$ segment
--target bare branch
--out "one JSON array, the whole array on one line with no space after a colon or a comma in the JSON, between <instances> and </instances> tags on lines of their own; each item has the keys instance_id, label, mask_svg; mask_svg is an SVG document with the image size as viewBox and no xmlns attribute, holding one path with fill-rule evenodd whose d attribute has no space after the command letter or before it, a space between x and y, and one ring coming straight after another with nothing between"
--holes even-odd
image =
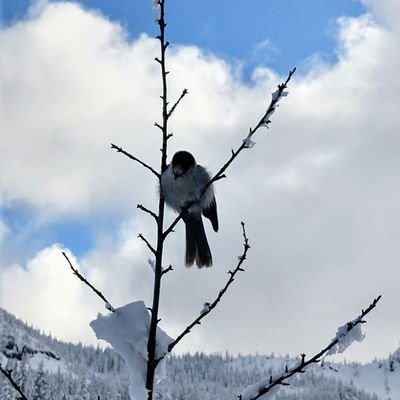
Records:
<instances>
[{"instance_id":1,"label":"bare branch","mask_svg":"<svg viewBox=\"0 0 400 400\"><path fill-rule=\"evenodd\" d=\"M122 148L112 143L111 144L111 148L117 150L117 152L124 154L124 155L140 164L144 167L151 171L159 180L161 175L150 166L136 157L122 149Z\"/></svg>"},{"instance_id":2,"label":"bare branch","mask_svg":"<svg viewBox=\"0 0 400 400\"><path fill-rule=\"evenodd\" d=\"M155 256L153 295L151 318L147 346L148 357L146 377L146 388L148 392L148 400L153 400L154 377L157 364L156 359L156 337L158 322L158 314L160 298L161 282L163 274L162 263L164 240L163 232L164 221L165 203L163 194L160 191L157 224L157 244ZM167 146L169 137L168 132L168 91L166 63L166 50L168 45L165 38L165 0L158 0L159 14L157 21L160 31L158 38L160 42L160 56L159 61L161 73L162 87L162 124L160 125L162 133L161 160L160 170L162 174L167 168ZM161 175L157 176L160 180Z\"/></svg>"},{"instance_id":3,"label":"bare branch","mask_svg":"<svg viewBox=\"0 0 400 400\"><path fill-rule=\"evenodd\" d=\"M304 373L306 367L312 364L320 362L321 357L325 355L335 346L339 343L339 339L337 336L331 343L318 353L309 359L305 360L305 354L301 354L301 360L298 365L290 369L286 367L284 373L274 379L270 376L269 383L266 386L264 381L256 388L258 393L252 397L246 397L247 400L256 400L271 391L271 389L275 388L279 385L288 385L286 381L294 375L300 373ZM347 333L351 332L356 326L366 322L363 319L368 313L374 309L381 298L379 295L370 305L366 310L362 310L362 313L353 321L347 323ZM243 399L242 395L238 395L239 399Z\"/></svg>"},{"instance_id":4,"label":"bare branch","mask_svg":"<svg viewBox=\"0 0 400 400\"><path fill-rule=\"evenodd\" d=\"M245 270L241 267L246 258L248 250L250 249L249 241L246 235L245 224L241 222L244 241L243 244L243 253L238 258L238 263L233 271L228 270L229 278L227 282L223 288L219 291L218 295L214 301L208 305L206 309L191 323L187 326L183 332L168 346L168 352L171 352L174 347L188 334L189 334L192 328L200 323L218 304L221 300L224 295L233 282L236 275L239 271L243 271Z\"/></svg>"},{"instance_id":5,"label":"bare branch","mask_svg":"<svg viewBox=\"0 0 400 400\"><path fill-rule=\"evenodd\" d=\"M163 127L158 123L156 122L155 121L154 126L158 128L162 131L163 131Z\"/></svg>"},{"instance_id":6,"label":"bare branch","mask_svg":"<svg viewBox=\"0 0 400 400\"><path fill-rule=\"evenodd\" d=\"M169 267L165 269L162 270L162 275L163 275L173 270L173 268L170 264Z\"/></svg>"},{"instance_id":7,"label":"bare branch","mask_svg":"<svg viewBox=\"0 0 400 400\"><path fill-rule=\"evenodd\" d=\"M167 118L171 118L170 117L175 110L176 108L184 97L188 94L188 89L185 88L182 92L180 96L173 106L172 106L170 110L167 114Z\"/></svg>"},{"instance_id":8,"label":"bare branch","mask_svg":"<svg viewBox=\"0 0 400 400\"><path fill-rule=\"evenodd\" d=\"M74 274L75 275L84 283L90 288L105 302L105 306L109 311L114 312L115 310L111 304L100 291L96 288L86 279L82 276L76 268L74 268L68 257L64 251L62 251L63 256L65 257L70 267Z\"/></svg>"},{"instance_id":9,"label":"bare branch","mask_svg":"<svg viewBox=\"0 0 400 400\"><path fill-rule=\"evenodd\" d=\"M140 233L138 236L139 238L145 242L147 246L154 255L156 255L157 252L156 251L148 241L143 235L143 234Z\"/></svg>"},{"instance_id":10,"label":"bare branch","mask_svg":"<svg viewBox=\"0 0 400 400\"><path fill-rule=\"evenodd\" d=\"M272 99L266 111L255 127L249 131L247 136L236 150L231 149L231 155L228 160L220 169L208 182L203 189L199 199L187 205L164 232L164 239L171 233L176 225L179 221L195 203L199 202L207 190L210 185L219 180L226 177L225 172L231 164L243 150L250 147L251 139L256 132L262 127L267 127L270 123L269 118L275 110L280 99L286 94L285 90L292 77L296 70L295 68L290 71L286 80L282 83L278 85L277 91L272 94Z\"/></svg>"},{"instance_id":11,"label":"bare branch","mask_svg":"<svg viewBox=\"0 0 400 400\"><path fill-rule=\"evenodd\" d=\"M138 203L137 208L140 209L145 212L149 214L154 218L157 223L158 219L158 216L152 211L148 209L141 204L139 204Z\"/></svg>"},{"instance_id":12,"label":"bare branch","mask_svg":"<svg viewBox=\"0 0 400 400\"><path fill-rule=\"evenodd\" d=\"M1 363L0 365L0 371L5 377L16 391L17 391L20 396L19 398L18 396L18 400L29 400L23 392L21 387L16 383L12 377L12 374L13 370L9 369L10 370L3 369Z\"/></svg>"}]
</instances>

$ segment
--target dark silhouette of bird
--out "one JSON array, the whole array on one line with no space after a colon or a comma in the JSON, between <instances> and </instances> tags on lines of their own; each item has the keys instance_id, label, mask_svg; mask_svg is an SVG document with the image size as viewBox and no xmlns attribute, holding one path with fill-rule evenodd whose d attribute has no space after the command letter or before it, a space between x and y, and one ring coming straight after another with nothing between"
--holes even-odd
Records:
<instances>
[{"instance_id":1,"label":"dark silhouette of bird","mask_svg":"<svg viewBox=\"0 0 400 400\"><path fill-rule=\"evenodd\" d=\"M202 194L206 185L210 181L210 176L206 169L202 166L197 164L192 154L186 151L179 151L174 154L171 162L161 176L161 188L166 204L179 213L180 213L189 206L188 212L184 214L183 219L185 224L186 238L186 251L185 260L186 266L192 266L195 261L199 268L212 266L212 257L210 249L203 224L202 215L210 220L214 231L218 232L218 227L217 206L212 185L208 186L203 195Z\"/></svg>"}]
</instances>

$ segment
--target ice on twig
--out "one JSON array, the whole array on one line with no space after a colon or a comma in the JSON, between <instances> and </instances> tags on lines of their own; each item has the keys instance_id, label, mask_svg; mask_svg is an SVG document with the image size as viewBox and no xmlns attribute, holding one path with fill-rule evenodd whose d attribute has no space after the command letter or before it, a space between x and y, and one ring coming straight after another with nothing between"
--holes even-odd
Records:
<instances>
[{"instance_id":1,"label":"ice on twig","mask_svg":"<svg viewBox=\"0 0 400 400\"><path fill-rule=\"evenodd\" d=\"M262 389L267 388L270 384L270 378L264 378L252 385L247 386L244 390L241 395L241 400L251 400L255 398L259 394ZM265 400L274 398L274 396L279 389L280 387L277 385L269 389L268 392L260 397L258 398Z\"/></svg>"},{"instance_id":2,"label":"ice on twig","mask_svg":"<svg viewBox=\"0 0 400 400\"><path fill-rule=\"evenodd\" d=\"M202 315L209 312L210 310L210 304L209 302L205 302L203 306L203 308L200 313L200 315Z\"/></svg>"},{"instance_id":3,"label":"ice on twig","mask_svg":"<svg viewBox=\"0 0 400 400\"><path fill-rule=\"evenodd\" d=\"M113 348L125 361L127 366L130 383L129 388L129 394L132 400L147 400L147 391L145 386L148 354L147 349L148 334L150 325L150 315L143 301L137 301L115 309L115 312L106 316L99 314L96 319L89 324L94 331L97 338L106 340ZM159 326L157 329L157 344L155 357L158 359L164 356L168 351L168 345L173 341ZM155 372L155 380L159 381L165 378L165 357L158 365Z\"/></svg>"},{"instance_id":4,"label":"ice on twig","mask_svg":"<svg viewBox=\"0 0 400 400\"><path fill-rule=\"evenodd\" d=\"M110 303L106 302L105 304L105 308L111 312L115 312L115 310Z\"/></svg>"},{"instance_id":5,"label":"ice on twig","mask_svg":"<svg viewBox=\"0 0 400 400\"><path fill-rule=\"evenodd\" d=\"M284 91L280 92L280 89L277 89L276 91L272 93L272 100L275 101L279 101L280 98L288 96L289 92L288 91Z\"/></svg>"},{"instance_id":6,"label":"ice on twig","mask_svg":"<svg viewBox=\"0 0 400 400\"><path fill-rule=\"evenodd\" d=\"M358 318L343 325L338 328L337 332L333 341L337 339L338 343L330 349L327 353L327 355L332 355L338 353L342 353L355 341L361 342L366 336L362 333L361 324L361 320L359 316Z\"/></svg>"},{"instance_id":7,"label":"ice on twig","mask_svg":"<svg viewBox=\"0 0 400 400\"><path fill-rule=\"evenodd\" d=\"M148 259L148 263L150 267L153 271L154 273L155 271L155 260L150 258Z\"/></svg>"},{"instance_id":8,"label":"ice on twig","mask_svg":"<svg viewBox=\"0 0 400 400\"><path fill-rule=\"evenodd\" d=\"M256 142L252 141L251 139L254 132L250 129L249 133L245 139L243 139L243 142L246 148L250 148L249 149L255 146Z\"/></svg>"},{"instance_id":9,"label":"ice on twig","mask_svg":"<svg viewBox=\"0 0 400 400\"><path fill-rule=\"evenodd\" d=\"M160 1L158 0L153 0L152 3L152 9L155 14L156 14L156 18L155 23L158 23L158 19L160 18Z\"/></svg>"}]
</instances>

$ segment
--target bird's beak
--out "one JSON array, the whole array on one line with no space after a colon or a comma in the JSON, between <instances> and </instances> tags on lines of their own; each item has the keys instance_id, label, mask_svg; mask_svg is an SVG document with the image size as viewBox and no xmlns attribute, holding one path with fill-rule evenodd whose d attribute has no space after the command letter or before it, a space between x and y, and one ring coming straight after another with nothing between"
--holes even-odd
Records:
<instances>
[{"instance_id":1,"label":"bird's beak","mask_svg":"<svg viewBox=\"0 0 400 400\"><path fill-rule=\"evenodd\" d=\"M181 166L179 165L177 165L173 167L173 172L175 179L179 178L184 172Z\"/></svg>"}]
</instances>

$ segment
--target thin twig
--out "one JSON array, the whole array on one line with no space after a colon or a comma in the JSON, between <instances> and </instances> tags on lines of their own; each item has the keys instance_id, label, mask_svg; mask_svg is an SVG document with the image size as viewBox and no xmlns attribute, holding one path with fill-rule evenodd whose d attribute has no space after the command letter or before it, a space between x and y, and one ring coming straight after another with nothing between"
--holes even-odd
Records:
<instances>
[{"instance_id":1,"label":"thin twig","mask_svg":"<svg viewBox=\"0 0 400 400\"><path fill-rule=\"evenodd\" d=\"M274 93L271 101L266 111L255 127L250 130L246 138L236 150L237 151L232 150L230 158L228 160L220 169L208 182L202 190L200 197L197 201L194 201L187 205L164 232L164 238L166 238L173 230L176 225L179 221L195 203L199 202L211 184L225 177L225 171L243 150L249 148L249 141L259 128L268 126L270 122L269 118L276 109L277 104L284 94L288 84L296 70L295 68L290 71L286 80L282 83L278 85L278 90Z\"/></svg>"},{"instance_id":2,"label":"thin twig","mask_svg":"<svg viewBox=\"0 0 400 400\"><path fill-rule=\"evenodd\" d=\"M13 370L9 369L7 370L2 368L2 366L0 363L0 371L6 378L12 386L18 393L21 396L17 398L19 399L17 400L29 400L23 392L21 387L16 383L12 377L12 374Z\"/></svg>"},{"instance_id":3,"label":"thin twig","mask_svg":"<svg viewBox=\"0 0 400 400\"><path fill-rule=\"evenodd\" d=\"M105 302L105 306L109 311L114 312L115 310L111 304L100 291L91 284L87 279L82 276L76 268L74 268L71 262L68 257L64 251L62 251L63 256L65 257L70 267L74 274L75 275L84 283L90 288Z\"/></svg>"},{"instance_id":4,"label":"thin twig","mask_svg":"<svg viewBox=\"0 0 400 400\"><path fill-rule=\"evenodd\" d=\"M171 118L170 117L175 110L176 108L184 97L188 94L188 89L185 88L182 92L180 96L173 106L171 108L167 114L167 118Z\"/></svg>"},{"instance_id":5,"label":"thin twig","mask_svg":"<svg viewBox=\"0 0 400 400\"><path fill-rule=\"evenodd\" d=\"M306 371L304 369L311 364L320 362L321 357L328 353L331 349L339 343L339 339L337 336L331 343L318 353L311 358L305 361L305 354L301 354L301 360L298 366L291 369L286 368L286 370L283 374L278 377L274 379L270 378L268 385L263 384L262 383L258 389L258 393L253 397L247 399L249 400L257 400L262 396L266 394L273 388L279 385L288 385L287 380L294 375L299 373L303 373ZM367 322L362 319L368 314L368 313L374 309L381 298L381 296L379 296L373 300L373 301L366 310L362 310L362 313L354 321L347 323L347 334L352 330L358 325ZM239 399L240 400L242 399L242 395L238 395Z\"/></svg>"},{"instance_id":6,"label":"thin twig","mask_svg":"<svg viewBox=\"0 0 400 400\"><path fill-rule=\"evenodd\" d=\"M149 170L159 179L160 179L160 174L156 171L150 166L136 157L124 150L120 147L112 143L111 144L111 148L117 150L117 152L124 154L124 155L133 160L137 162Z\"/></svg>"},{"instance_id":7,"label":"thin twig","mask_svg":"<svg viewBox=\"0 0 400 400\"><path fill-rule=\"evenodd\" d=\"M149 242L143 235L143 234L140 233L138 236L142 241L144 241L147 246L154 255L156 255L157 252L156 251L154 248Z\"/></svg>"},{"instance_id":8,"label":"thin twig","mask_svg":"<svg viewBox=\"0 0 400 400\"><path fill-rule=\"evenodd\" d=\"M168 348L168 352L171 352L174 347L189 333L193 327L201 323L201 320L207 316L218 304L221 300L224 295L233 282L236 275L239 271L243 271L245 270L241 267L246 258L248 250L250 249L249 241L246 235L245 224L241 222L243 238L243 254L237 259L239 260L237 265L233 271L231 270L228 271L229 277L228 281L223 288L219 291L218 295L214 301L210 303L206 310L201 313L194 321L187 326L184 330L173 342L169 344Z\"/></svg>"},{"instance_id":9,"label":"thin twig","mask_svg":"<svg viewBox=\"0 0 400 400\"><path fill-rule=\"evenodd\" d=\"M145 212L149 214L154 218L157 223L158 219L157 213L156 215L153 211L152 211L148 209L141 204L139 204L138 203L137 208L140 209Z\"/></svg>"},{"instance_id":10,"label":"thin twig","mask_svg":"<svg viewBox=\"0 0 400 400\"><path fill-rule=\"evenodd\" d=\"M163 275L173 270L173 268L170 264L169 267L165 269L162 270L162 275Z\"/></svg>"}]
</instances>

